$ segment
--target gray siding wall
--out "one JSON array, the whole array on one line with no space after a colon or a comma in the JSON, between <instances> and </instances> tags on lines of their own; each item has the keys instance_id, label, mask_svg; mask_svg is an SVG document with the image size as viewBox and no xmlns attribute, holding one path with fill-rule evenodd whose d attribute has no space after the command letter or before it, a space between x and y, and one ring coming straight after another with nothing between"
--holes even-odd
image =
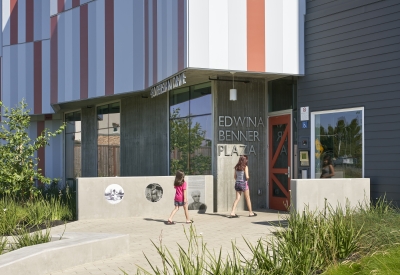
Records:
<instances>
[{"instance_id":1,"label":"gray siding wall","mask_svg":"<svg viewBox=\"0 0 400 275\"><path fill-rule=\"evenodd\" d=\"M365 177L371 178L371 199L386 194L387 198L400 205L400 85L400 0L360 0L356 1L340 0L307 0L307 14L305 20L305 76L299 78L298 87L298 107L309 106L310 112L355 107L364 107L365 169ZM310 136L310 129L301 129L300 121L298 136Z\"/></svg>"},{"instance_id":2,"label":"gray siding wall","mask_svg":"<svg viewBox=\"0 0 400 275\"><path fill-rule=\"evenodd\" d=\"M241 143L236 141L223 141L219 140L219 130L245 131L252 130L259 130L259 141L243 141L242 144L247 145L247 152L252 144L254 147L256 154L249 154L249 174L250 178L249 183L250 195L253 209L266 208L266 198L267 194L266 189L267 151L267 117L265 80L261 79L254 79L249 83L235 82L235 87L237 90L237 101L229 101L229 91L232 87L232 82L218 81L213 81L214 119L214 159L213 163L214 167L214 198L218 200L218 205L214 205L214 211L230 211L235 198L234 181L234 167L238 161L239 157L236 153L231 156L225 156L225 152L219 153L218 146L222 144L236 144ZM248 127L238 126L233 125L230 127L219 127L219 116L242 117L262 118L264 126L256 127L252 126ZM246 209L244 200L243 198L238 206L238 209ZM262 195L257 194L258 189L262 189ZM231 150L228 150L228 154L231 154Z\"/></svg>"},{"instance_id":3,"label":"gray siding wall","mask_svg":"<svg viewBox=\"0 0 400 275\"><path fill-rule=\"evenodd\" d=\"M139 95L121 99L121 176L164 176L169 175L168 168L169 151L168 144L168 106L167 93L153 98L143 98Z\"/></svg>"}]
</instances>

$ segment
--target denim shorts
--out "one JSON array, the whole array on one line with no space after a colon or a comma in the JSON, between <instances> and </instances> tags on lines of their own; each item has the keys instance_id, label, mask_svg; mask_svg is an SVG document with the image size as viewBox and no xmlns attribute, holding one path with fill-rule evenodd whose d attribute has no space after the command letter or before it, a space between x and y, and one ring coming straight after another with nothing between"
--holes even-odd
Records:
<instances>
[{"instance_id":1,"label":"denim shorts","mask_svg":"<svg viewBox=\"0 0 400 275\"><path fill-rule=\"evenodd\" d=\"M183 201L174 201L174 205L177 206L184 206L185 204L185 202Z\"/></svg>"}]
</instances>

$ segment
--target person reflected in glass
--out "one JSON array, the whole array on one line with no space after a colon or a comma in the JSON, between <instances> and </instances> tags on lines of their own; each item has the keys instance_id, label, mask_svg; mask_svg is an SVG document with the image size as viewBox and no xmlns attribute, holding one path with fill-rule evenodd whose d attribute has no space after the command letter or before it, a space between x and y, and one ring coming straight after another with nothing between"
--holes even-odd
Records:
<instances>
[{"instance_id":1,"label":"person reflected in glass","mask_svg":"<svg viewBox=\"0 0 400 275\"><path fill-rule=\"evenodd\" d=\"M252 208L250 196L248 184L249 176L248 166L247 165L248 161L248 157L245 155L240 157L238 163L235 165L234 170L235 188L236 194L236 198L232 206L232 209L229 218L238 218L238 215L235 213L237 205L241 197L242 192L243 192L249 212L249 217L254 217L258 215L252 211Z\"/></svg>"},{"instance_id":2,"label":"person reflected in glass","mask_svg":"<svg viewBox=\"0 0 400 275\"><path fill-rule=\"evenodd\" d=\"M329 155L325 155L323 159L323 165L320 178L332 178L334 175L334 168L332 164L331 158Z\"/></svg>"}]
</instances>

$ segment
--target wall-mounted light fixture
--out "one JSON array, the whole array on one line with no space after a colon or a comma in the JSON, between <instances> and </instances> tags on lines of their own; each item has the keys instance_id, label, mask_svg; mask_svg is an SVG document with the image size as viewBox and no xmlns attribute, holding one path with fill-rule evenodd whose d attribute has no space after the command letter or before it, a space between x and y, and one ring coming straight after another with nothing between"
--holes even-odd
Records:
<instances>
[{"instance_id":1,"label":"wall-mounted light fixture","mask_svg":"<svg viewBox=\"0 0 400 275\"><path fill-rule=\"evenodd\" d=\"M231 72L231 73L233 76L233 87L234 88L230 89L230 100L232 101L236 101L237 99L237 91L234 87L234 76L235 72Z\"/></svg>"}]
</instances>

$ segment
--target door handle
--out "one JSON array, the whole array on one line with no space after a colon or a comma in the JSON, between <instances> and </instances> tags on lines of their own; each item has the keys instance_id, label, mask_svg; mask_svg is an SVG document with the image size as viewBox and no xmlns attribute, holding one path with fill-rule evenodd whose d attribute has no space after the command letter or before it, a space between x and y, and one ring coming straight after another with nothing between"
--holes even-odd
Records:
<instances>
[{"instance_id":1,"label":"door handle","mask_svg":"<svg viewBox=\"0 0 400 275\"><path fill-rule=\"evenodd\" d=\"M284 174L288 176L289 179L290 177L290 166L288 166L288 172Z\"/></svg>"}]
</instances>

